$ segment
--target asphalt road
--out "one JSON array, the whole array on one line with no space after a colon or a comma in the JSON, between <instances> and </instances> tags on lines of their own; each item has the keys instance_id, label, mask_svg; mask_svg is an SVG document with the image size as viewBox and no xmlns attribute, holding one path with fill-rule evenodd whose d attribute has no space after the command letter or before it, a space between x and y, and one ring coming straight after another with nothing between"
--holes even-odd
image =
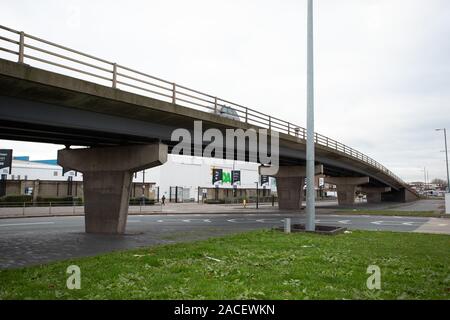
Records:
<instances>
[{"instance_id":1,"label":"asphalt road","mask_svg":"<svg viewBox=\"0 0 450 320\"><path fill-rule=\"evenodd\" d=\"M80 216L4 219L0 219L0 269L20 267L76 257L88 256L111 251L128 249L152 245L188 241L256 229L273 227L283 225L283 218L290 217L293 223L305 222L305 214L265 213L198 214L133 215L128 217L127 234L120 236L84 234L84 217ZM450 234L450 219L444 219L412 217L364 216L350 216L327 214L319 215L317 217L317 224L344 226L350 230L355 229L445 233Z\"/></svg>"}]
</instances>

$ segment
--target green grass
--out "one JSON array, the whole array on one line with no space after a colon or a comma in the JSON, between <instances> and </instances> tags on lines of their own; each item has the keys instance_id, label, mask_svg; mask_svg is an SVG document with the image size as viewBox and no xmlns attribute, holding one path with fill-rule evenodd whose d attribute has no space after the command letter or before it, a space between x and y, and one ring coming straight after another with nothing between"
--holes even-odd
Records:
<instances>
[{"instance_id":1,"label":"green grass","mask_svg":"<svg viewBox=\"0 0 450 320\"><path fill-rule=\"evenodd\" d=\"M430 234L357 231L336 236L327 236L312 234L286 234L275 231L257 231L195 242L152 247L54 263L33 267L0 271L0 299L449 299L450 287L450 236ZM66 267L76 263L81 269L81 290L68 290L66 286ZM381 269L381 290L369 290L366 286L368 265L378 265Z\"/></svg>"},{"instance_id":2,"label":"green grass","mask_svg":"<svg viewBox=\"0 0 450 320\"><path fill-rule=\"evenodd\" d=\"M380 210L376 210L356 209L350 210L352 209L344 209L333 212L336 214L349 215L368 215L391 216L400 216L421 217L441 217L446 215L433 211L412 211Z\"/></svg>"}]
</instances>

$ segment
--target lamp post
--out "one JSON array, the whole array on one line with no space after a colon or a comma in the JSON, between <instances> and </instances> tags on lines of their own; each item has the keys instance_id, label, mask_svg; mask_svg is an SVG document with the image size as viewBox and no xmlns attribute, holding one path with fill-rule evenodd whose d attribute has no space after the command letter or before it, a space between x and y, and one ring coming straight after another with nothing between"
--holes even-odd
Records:
<instances>
[{"instance_id":1,"label":"lamp post","mask_svg":"<svg viewBox=\"0 0 450 320\"><path fill-rule=\"evenodd\" d=\"M424 196L426 196L426 190L427 180L426 167L425 167L422 169L419 170L424 173L423 191Z\"/></svg>"},{"instance_id":2,"label":"lamp post","mask_svg":"<svg viewBox=\"0 0 450 320\"><path fill-rule=\"evenodd\" d=\"M256 209L259 209L259 187L258 189L259 182L255 182L256 186Z\"/></svg>"},{"instance_id":3,"label":"lamp post","mask_svg":"<svg viewBox=\"0 0 450 320\"><path fill-rule=\"evenodd\" d=\"M142 178L142 205L145 205L145 170L143 170L142 173L143 173Z\"/></svg>"},{"instance_id":4,"label":"lamp post","mask_svg":"<svg viewBox=\"0 0 450 320\"><path fill-rule=\"evenodd\" d=\"M313 45L313 0L308 0L307 35L307 135L306 158L306 185L307 189L306 196L306 213L307 217L306 226L306 230L311 231L315 231L315 201L314 178L315 168L314 123L314 65L313 52L314 54Z\"/></svg>"},{"instance_id":5,"label":"lamp post","mask_svg":"<svg viewBox=\"0 0 450 320\"><path fill-rule=\"evenodd\" d=\"M444 133L445 148L446 164L447 182L447 192L450 192L450 181L449 170L448 157L447 140L446 132L446 128L441 128L437 129L434 130L438 131L443 131Z\"/></svg>"}]
</instances>

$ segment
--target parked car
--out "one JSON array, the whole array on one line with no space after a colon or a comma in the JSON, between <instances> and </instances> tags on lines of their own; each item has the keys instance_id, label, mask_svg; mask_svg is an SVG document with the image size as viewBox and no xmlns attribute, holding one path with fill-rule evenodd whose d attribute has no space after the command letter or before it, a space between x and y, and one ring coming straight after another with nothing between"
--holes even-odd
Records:
<instances>
[{"instance_id":1,"label":"parked car","mask_svg":"<svg viewBox=\"0 0 450 320\"><path fill-rule=\"evenodd\" d=\"M217 109L214 113L218 114L220 116L238 121L240 121L240 118L236 110L228 106L218 106Z\"/></svg>"}]
</instances>

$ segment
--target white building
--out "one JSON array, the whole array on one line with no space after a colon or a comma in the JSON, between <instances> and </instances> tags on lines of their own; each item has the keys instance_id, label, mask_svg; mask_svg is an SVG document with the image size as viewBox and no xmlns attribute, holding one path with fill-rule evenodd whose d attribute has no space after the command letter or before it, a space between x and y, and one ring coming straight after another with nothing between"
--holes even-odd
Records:
<instances>
[{"instance_id":1,"label":"white building","mask_svg":"<svg viewBox=\"0 0 450 320\"><path fill-rule=\"evenodd\" d=\"M159 190L159 196L165 195L168 199L170 194L170 188L183 188L183 199L197 199L199 188L210 188L214 187L212 180L212 173L213 169L223 169L224 172L229 173L233 170L239 170L241 173L241 181L236 188L244 188L251 189L256 188L256 184L259 180L258 168L259 164L228 160L176 155L168 155L168 161L163 165L135 173L133 178L133 182L140 182L155 183ZM70 171L63 174L63 168L56 164L54 160L41 162L37 161L30 161L25 157L20 157L21 160L13 159L12 171L9 175L9 169L5 168L0 171L3 179L20 180L47 180L66 181L70 179L74 181L82 181L83 177L81 172ZM275 180L270 177L269 184L265 188L276 190ZM224 182L219 185L220 188L233 188L232 182ZM257 187L262 188L260 182Z\"/></svg>"},{"instance_id":2,"label":"white building","mask_svg":"<svg viewBox=\"0 0 450 320\"><path fill-rule=\"evenodd\" d=\"M82 174L78 172L72 171L66 172L63 176L63 169L59 165L47 163L43 163L35 161L19 160L12 160L12 167L11 174L9 174L9 168L4 168L0 170L3 179L14 180L43 180L64 181L69 179L69 177L73 177L71 179L75 181L82 181Z\"/></svg>"}]
</instances>

